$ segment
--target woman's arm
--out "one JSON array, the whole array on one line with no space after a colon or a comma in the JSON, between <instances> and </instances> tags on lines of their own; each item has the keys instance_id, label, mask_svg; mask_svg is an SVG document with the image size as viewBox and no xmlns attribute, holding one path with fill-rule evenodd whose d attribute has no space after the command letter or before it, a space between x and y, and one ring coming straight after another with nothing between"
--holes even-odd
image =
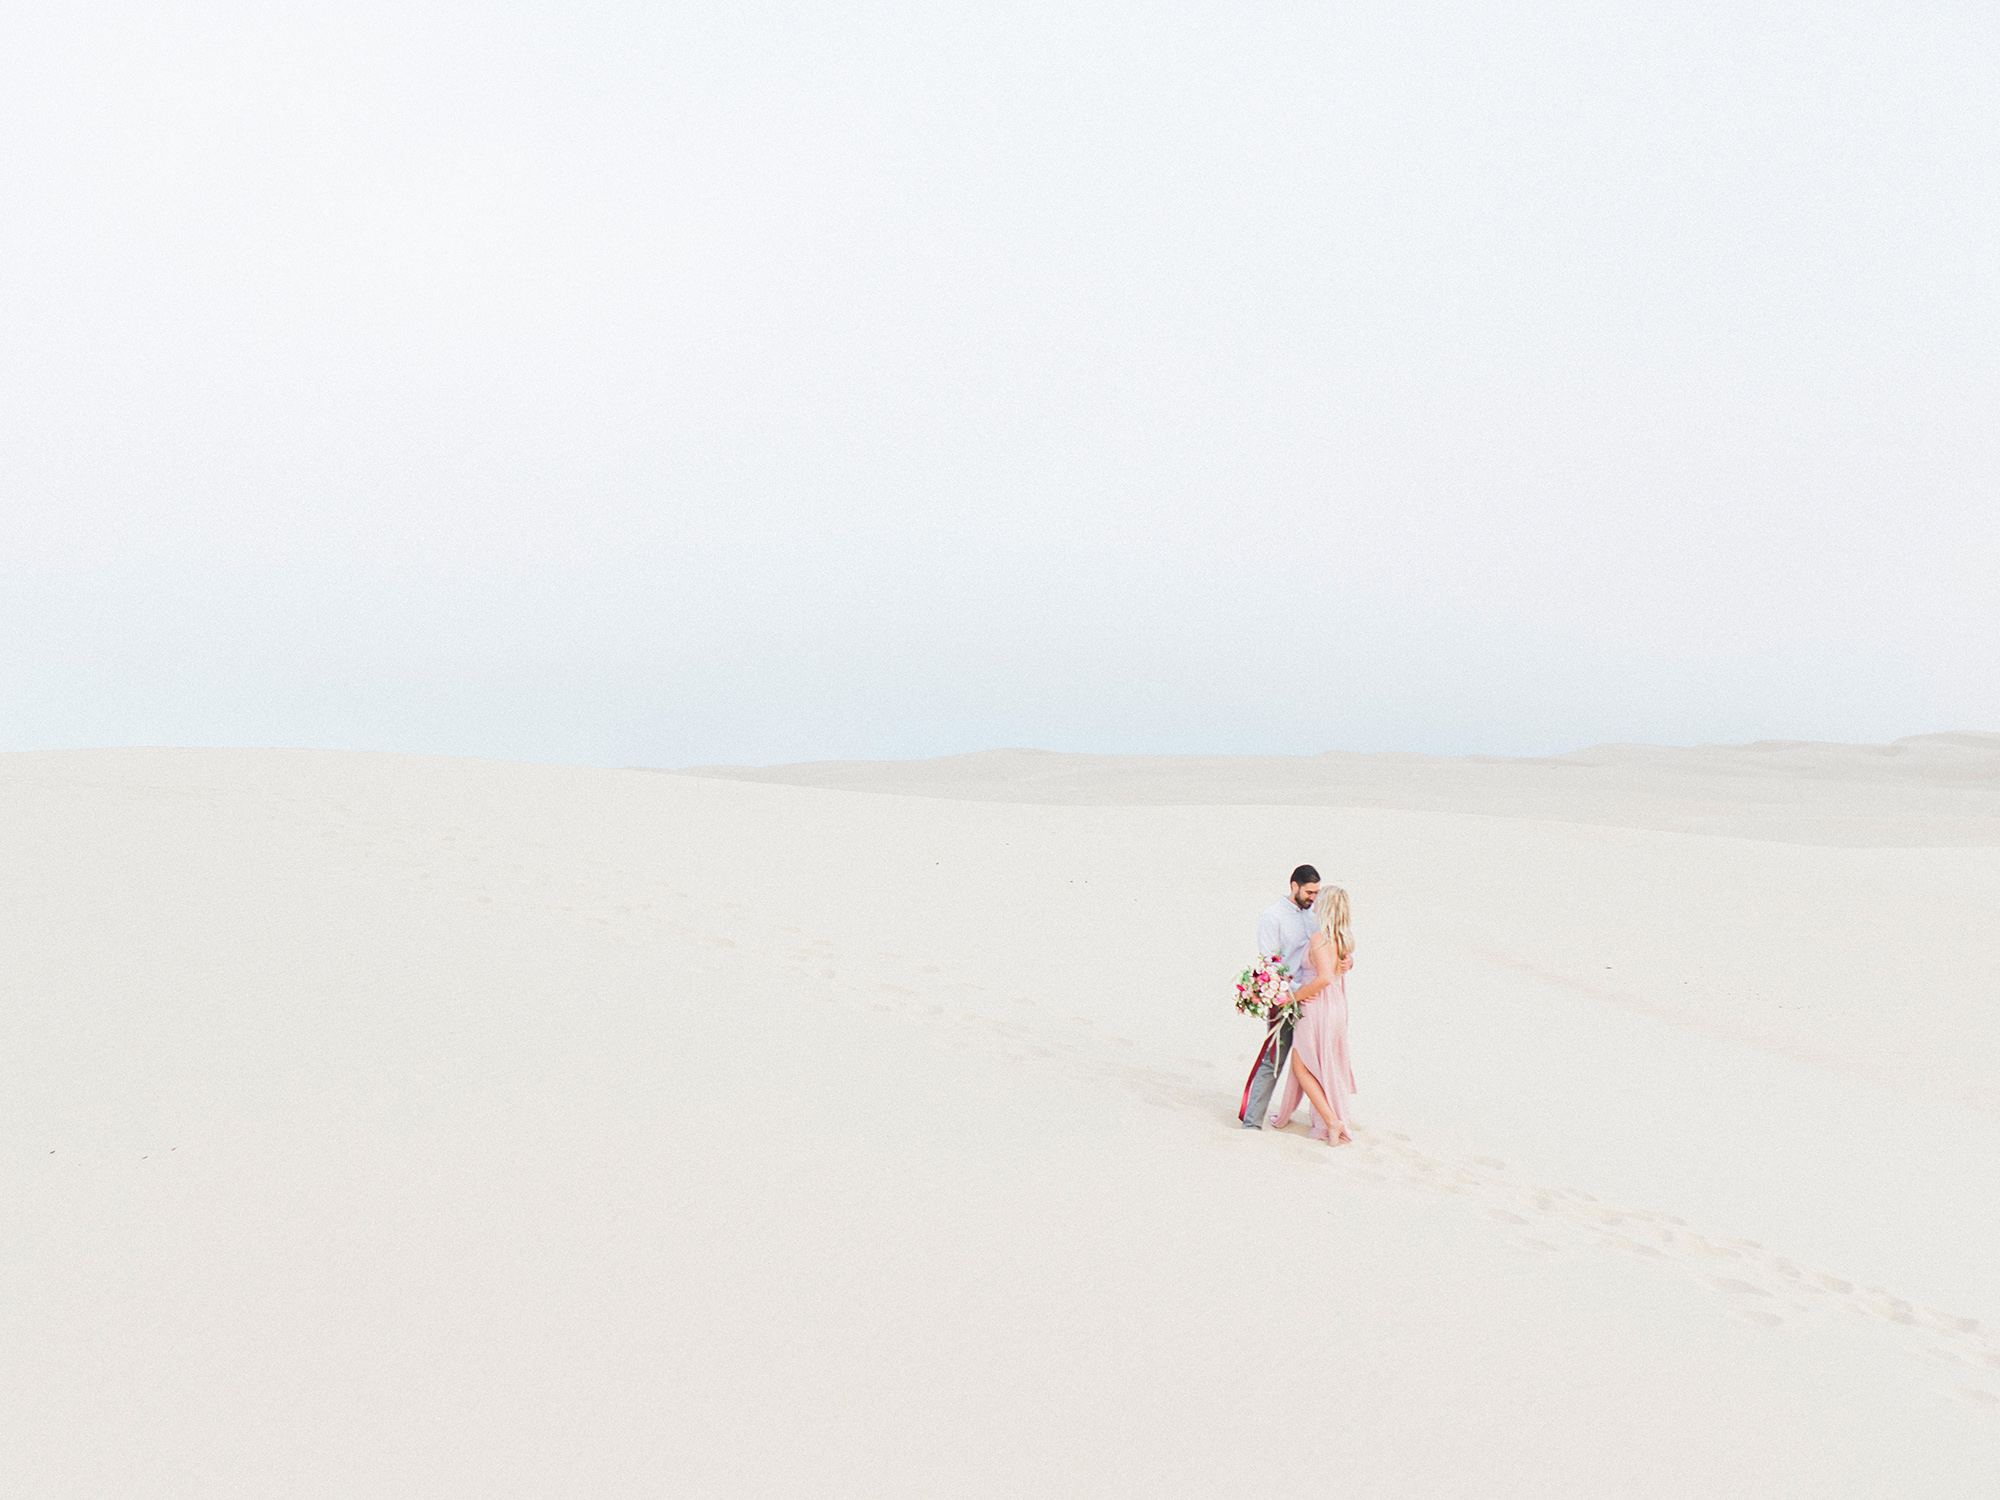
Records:
<instances>
[{"instance_id":1,"label":"woman's arm","mask_svg":"<svg viewBox=\"0 0 2000 1500\"><path fill-rule=\"evenodd\" d=\"M1294 998L1303 1003L1310 1003L1331 985L1331 945L1316 936L1309 947L1309 956L1313 964L1315 978L1294 991Z\"/></svg>"}]
</instances>

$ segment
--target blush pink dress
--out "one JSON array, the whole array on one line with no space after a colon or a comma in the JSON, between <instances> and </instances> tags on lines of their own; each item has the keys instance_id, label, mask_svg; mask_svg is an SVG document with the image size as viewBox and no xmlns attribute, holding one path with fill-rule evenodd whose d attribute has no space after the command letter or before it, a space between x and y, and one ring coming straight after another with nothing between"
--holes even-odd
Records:
<instances>
[{"instance_id":1,"label":"blush pink dress","mask_svg":"<svg viewBox=\"0 0 2000 1500\"><path fill-rule=\"evenodd\" d=\"M1347 1033L1348 1007L1343 975L1336 973L1329 987L1301 1006L1301 1015L1294 1031L1292 1053L1321 1085L1343 1128L1349 1124L1349 1098L1358 1091L1352 1072ZM1306 1095L1287 1062L1282 1093L1269 1121L1274 1128L1287 1124ZM1312 1139L1330 1139L1329 1122L1320 1119L1317 1109L1308 1102Z\"/></svg>"}]
</instances>

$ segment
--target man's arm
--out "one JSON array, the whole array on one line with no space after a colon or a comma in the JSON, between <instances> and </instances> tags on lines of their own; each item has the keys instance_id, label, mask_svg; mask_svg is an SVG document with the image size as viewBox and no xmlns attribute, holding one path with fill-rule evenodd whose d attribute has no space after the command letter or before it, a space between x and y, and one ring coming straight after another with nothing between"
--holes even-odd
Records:
<instances>
[{"instance_id":1,"label":"man's arm","mask_svg":"<svg viewBox=\"0 0 2000 1500\"><path fill-rule=\"evenodd\" d=\"M1261 915L1257 923L1257 938L1259 957L1282 956L1285 950L1284 935L1276 915L1268 911Z\"/></svg>"}]
</instances>

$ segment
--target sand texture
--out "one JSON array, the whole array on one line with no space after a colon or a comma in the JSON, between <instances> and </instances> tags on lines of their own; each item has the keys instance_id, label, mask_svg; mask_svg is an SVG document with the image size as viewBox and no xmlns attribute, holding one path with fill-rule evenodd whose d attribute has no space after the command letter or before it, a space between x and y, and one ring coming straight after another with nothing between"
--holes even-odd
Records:
<instances>
[{"instance_id":1,"label":"sand texture","mask_svg":"<svg viewBox=\"0 0 2000 1500\"><path fill-rule=\"evenodd\" d=\"M68 1497L1197 1496L1328 1492L1353 1497L1990 1497L2000 1454L2000 735L1937 735L1886 746L1615 747L1545 760L1106 758L1007 752L922 763L651 773L319 752L111 751L0 756L6 970L0 1041L6 1328L0 1456L9 1496ZM1232 1113L1257 1034L1225 998L1262 909L1304 859L1353 893L1357 1144L1237 1129Z\"/></svg>"}]
</instances>

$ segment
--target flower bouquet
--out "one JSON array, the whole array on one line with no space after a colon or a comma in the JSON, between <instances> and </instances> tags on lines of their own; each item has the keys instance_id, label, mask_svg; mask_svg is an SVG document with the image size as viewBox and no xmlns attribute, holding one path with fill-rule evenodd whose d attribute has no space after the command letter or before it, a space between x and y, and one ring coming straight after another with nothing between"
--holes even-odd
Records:
<instances>
[{"instance_id":1,"label":"flower bouquet","mask_svg":"<svg viewBox=\"0 0 2000 1500\"><path fill-rule=\"evenodd\" d=\"M1300 1003L1294 999L1292 975L1279 956L1259 957L1256 963L1242 972L1235 984L1235 1006L1238 1011L1264 1020L1273 1027L1297 1022Z\"/></svg>"}]
</instances>

